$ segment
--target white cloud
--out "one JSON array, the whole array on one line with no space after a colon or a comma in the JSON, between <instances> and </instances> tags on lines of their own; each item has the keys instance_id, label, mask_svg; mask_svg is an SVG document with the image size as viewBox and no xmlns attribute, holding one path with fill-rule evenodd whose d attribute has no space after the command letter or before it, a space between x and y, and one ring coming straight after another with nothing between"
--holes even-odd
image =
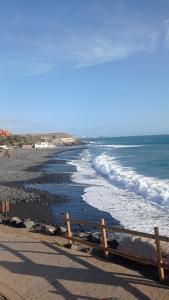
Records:
<instances>
[{"instance_id":1,"label":"white cloud","mask_svg":"<svg viewBox=\"0 0 169 300\"><path fill-rule=\"evenodd\" d=\"M169 48L169 19L165 19L167 20L164 20L163 25L162 23L164 30L164 38L166 46Z\"/></svg>"},{"instance_id":2,"label":"white cloud","mask_svg":"<svg viewBox=\"0 0 169 300\"><path fill-rule=\"evenodd\" d=\"M75 61L78 66L83 66L94 65L106 62L123 59L135 54L142 52L146 53L150 53L155 51L156 45L158 38L158 32L153 29L143 26L139 26L132 28L123 28L119 30L118 29L110 28L106 31L101 32L94 34L89 35L91 36L82 37L77 46L74 50L74 55Z\"/></svg>"},{"instance_id":3,"label":"white cloud","mask_svg":"<svg viewBox=\"0 0 169 300\"><path fill-rule=\"evenodd\" d=\"M105 23L105 15L102 22L97 26L88 26L81 28L74 27L70 28L54 26L53 22L46 21L47 23L48 31L45 33L37 35L38 34L11 33L8 36L8 43L12 50L6 55L6 71L13 69L13 71L25 75L37 75L46 73L55 68L60 63L70 63L74 68L84 67L101 64L107 62L111 62L117 60L125 59L133 55L140 53L153 53L158 47L158 43L164 33L162 30L161 25L152 26L151 24L147 24L136 17L130 17L127 14L125 17L112 16L107 17ZM165 42L169 47L169 22L167 19L163 25L163 30L165 27ZM42 20L44 28L45 21ZM24 23L24 19L21 19L22 23Z\"/></svg>"}]
</instances>

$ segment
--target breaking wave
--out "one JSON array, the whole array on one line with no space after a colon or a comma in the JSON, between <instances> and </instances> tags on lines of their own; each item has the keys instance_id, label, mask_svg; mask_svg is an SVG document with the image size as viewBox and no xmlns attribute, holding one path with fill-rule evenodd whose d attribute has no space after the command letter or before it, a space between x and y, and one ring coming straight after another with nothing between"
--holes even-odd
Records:
<instances>
[{"instance_id":1,"label":"breaking wave","mask_svg":"<svg viewBox=\"0 0 169 300\"><path fill-rule=\"evenodd\" d=\"M97 145L102 146L106 148L133 148L142 147L145 145L127 145L113 144L114 145L110 144L112 145L104 144L99 144Z\"/></svg>"},{"instance_id":2,"label":"breaking wave","mask_svg":"<svg viewBox=\"0 0 169 300\"><path fill-rule=\"evenodd\" d=\"M122 166L112 157L103 153L95 158L92 165L97 173L105 177L109 180L109 182L121 188L123 188L142 196L150 201L155 202L156 204L169 207L169 180L159 180L155 178L143 176L138 174L133 170Z\"/></svg>"}]
</instances>

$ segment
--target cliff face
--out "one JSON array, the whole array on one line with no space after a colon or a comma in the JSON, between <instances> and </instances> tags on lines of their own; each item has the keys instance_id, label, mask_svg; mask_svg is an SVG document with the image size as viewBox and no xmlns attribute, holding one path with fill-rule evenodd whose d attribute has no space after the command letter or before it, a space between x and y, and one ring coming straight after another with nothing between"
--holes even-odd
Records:
<instances>
[{"instance_id":1,"label":"cliff face","mask_svg":"<svg viewBox=\"0 0 169 300\"><path fill-rule=\"evenodd\" d=\"M80 145L81 143L77 138L72 136L72 137L70 136L68 137L56 137L53 141L54 144L57 145L69 145L67 146L72 145Z\"/></svg>"},{"instance_id":2,"label":"cliff face","mask_svg":"<svg viewBox=\"0 0 169 300\"><path fill-rule=\"evenodd\" d=\"M8 131L4 129L0 129L0 137L7 137L11 136L11 133Z\"/></svg>"},{"instance_id":3,"label":"cliff face","mask_svg":"<svg viewBox=\"0 0 169 300\"><path fill-rule=\"evenodd\" d=\"M3 138L3 144L4 142L4 138L6 141L5 145L6 144L13 146L32 145L36 144L37 143L46 142L57 145L80 145L81 143L77 138L67 133L59 133L31 134L22 134L18 135L18 134L13 135L9 132L6 130L0 130L0 138Z\"/></svg>"},{"instance_id":4,"label":"cliff face","mask_svg":"<svg viewBox=\"0 0 169 300\"><path fill-rule=\"evenodd\" d=\"M77 145L80 143L78 139L75 137L67 133L47 133L43 134L44 133L40 134L31 134L21 135L22 138L28 141L29 141L30 144L41 142L47 142L52 143L56 145Z\"/></svg>"}]
</instances>

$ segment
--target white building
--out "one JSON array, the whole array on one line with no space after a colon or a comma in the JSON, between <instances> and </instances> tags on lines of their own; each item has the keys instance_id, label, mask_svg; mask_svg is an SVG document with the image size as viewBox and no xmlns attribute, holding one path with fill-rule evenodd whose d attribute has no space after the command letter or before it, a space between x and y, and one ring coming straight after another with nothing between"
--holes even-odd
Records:
<instances>
[{"instance_id":1,"label":"white building","mask_svg":"<svg viewBox=\"0 0 169 300\"><path fill-rule=\"evenodd\" d=\"M44 149L53 148L56 146L54 144L44 141L36 144L34 144L34 148L37 149Z\"/></svg>"},{"instance_id":2,"label":"white building","mask_svg":"<svg viewBox=\"0 0 169 300\"><path fill-rule=\"evenodd\" d=\"M0 149L7 150L10 148L5 145L0 145Z\"/></svg>"}]
</instances>

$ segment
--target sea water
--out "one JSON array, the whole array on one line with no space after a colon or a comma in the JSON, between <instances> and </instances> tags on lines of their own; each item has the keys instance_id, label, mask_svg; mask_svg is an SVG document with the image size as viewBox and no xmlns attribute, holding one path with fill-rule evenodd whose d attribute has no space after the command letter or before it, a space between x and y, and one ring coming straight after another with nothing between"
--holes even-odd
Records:
<instances>
[{"instance_id":1,"label":"sea water","mask_svg":"<svg viewBox=\"0 0 169 300\"><path fill-rule=\"evenodd\" d=\"M69 163L76 166L77 171L71 175L74 182L86 185L82 197L83 200L91 206L103 211L108 212L114 218L119 221L121 225L132 229L141 230L147 232L153 232L153 226L159 226L161 234L169 235L169 135L151 136L125 137L114 138L110 137L106 138L102 137L88 140L88 148L83 150L78 156L78 159L72 159Z\"/></svg>"}]
</instances>

